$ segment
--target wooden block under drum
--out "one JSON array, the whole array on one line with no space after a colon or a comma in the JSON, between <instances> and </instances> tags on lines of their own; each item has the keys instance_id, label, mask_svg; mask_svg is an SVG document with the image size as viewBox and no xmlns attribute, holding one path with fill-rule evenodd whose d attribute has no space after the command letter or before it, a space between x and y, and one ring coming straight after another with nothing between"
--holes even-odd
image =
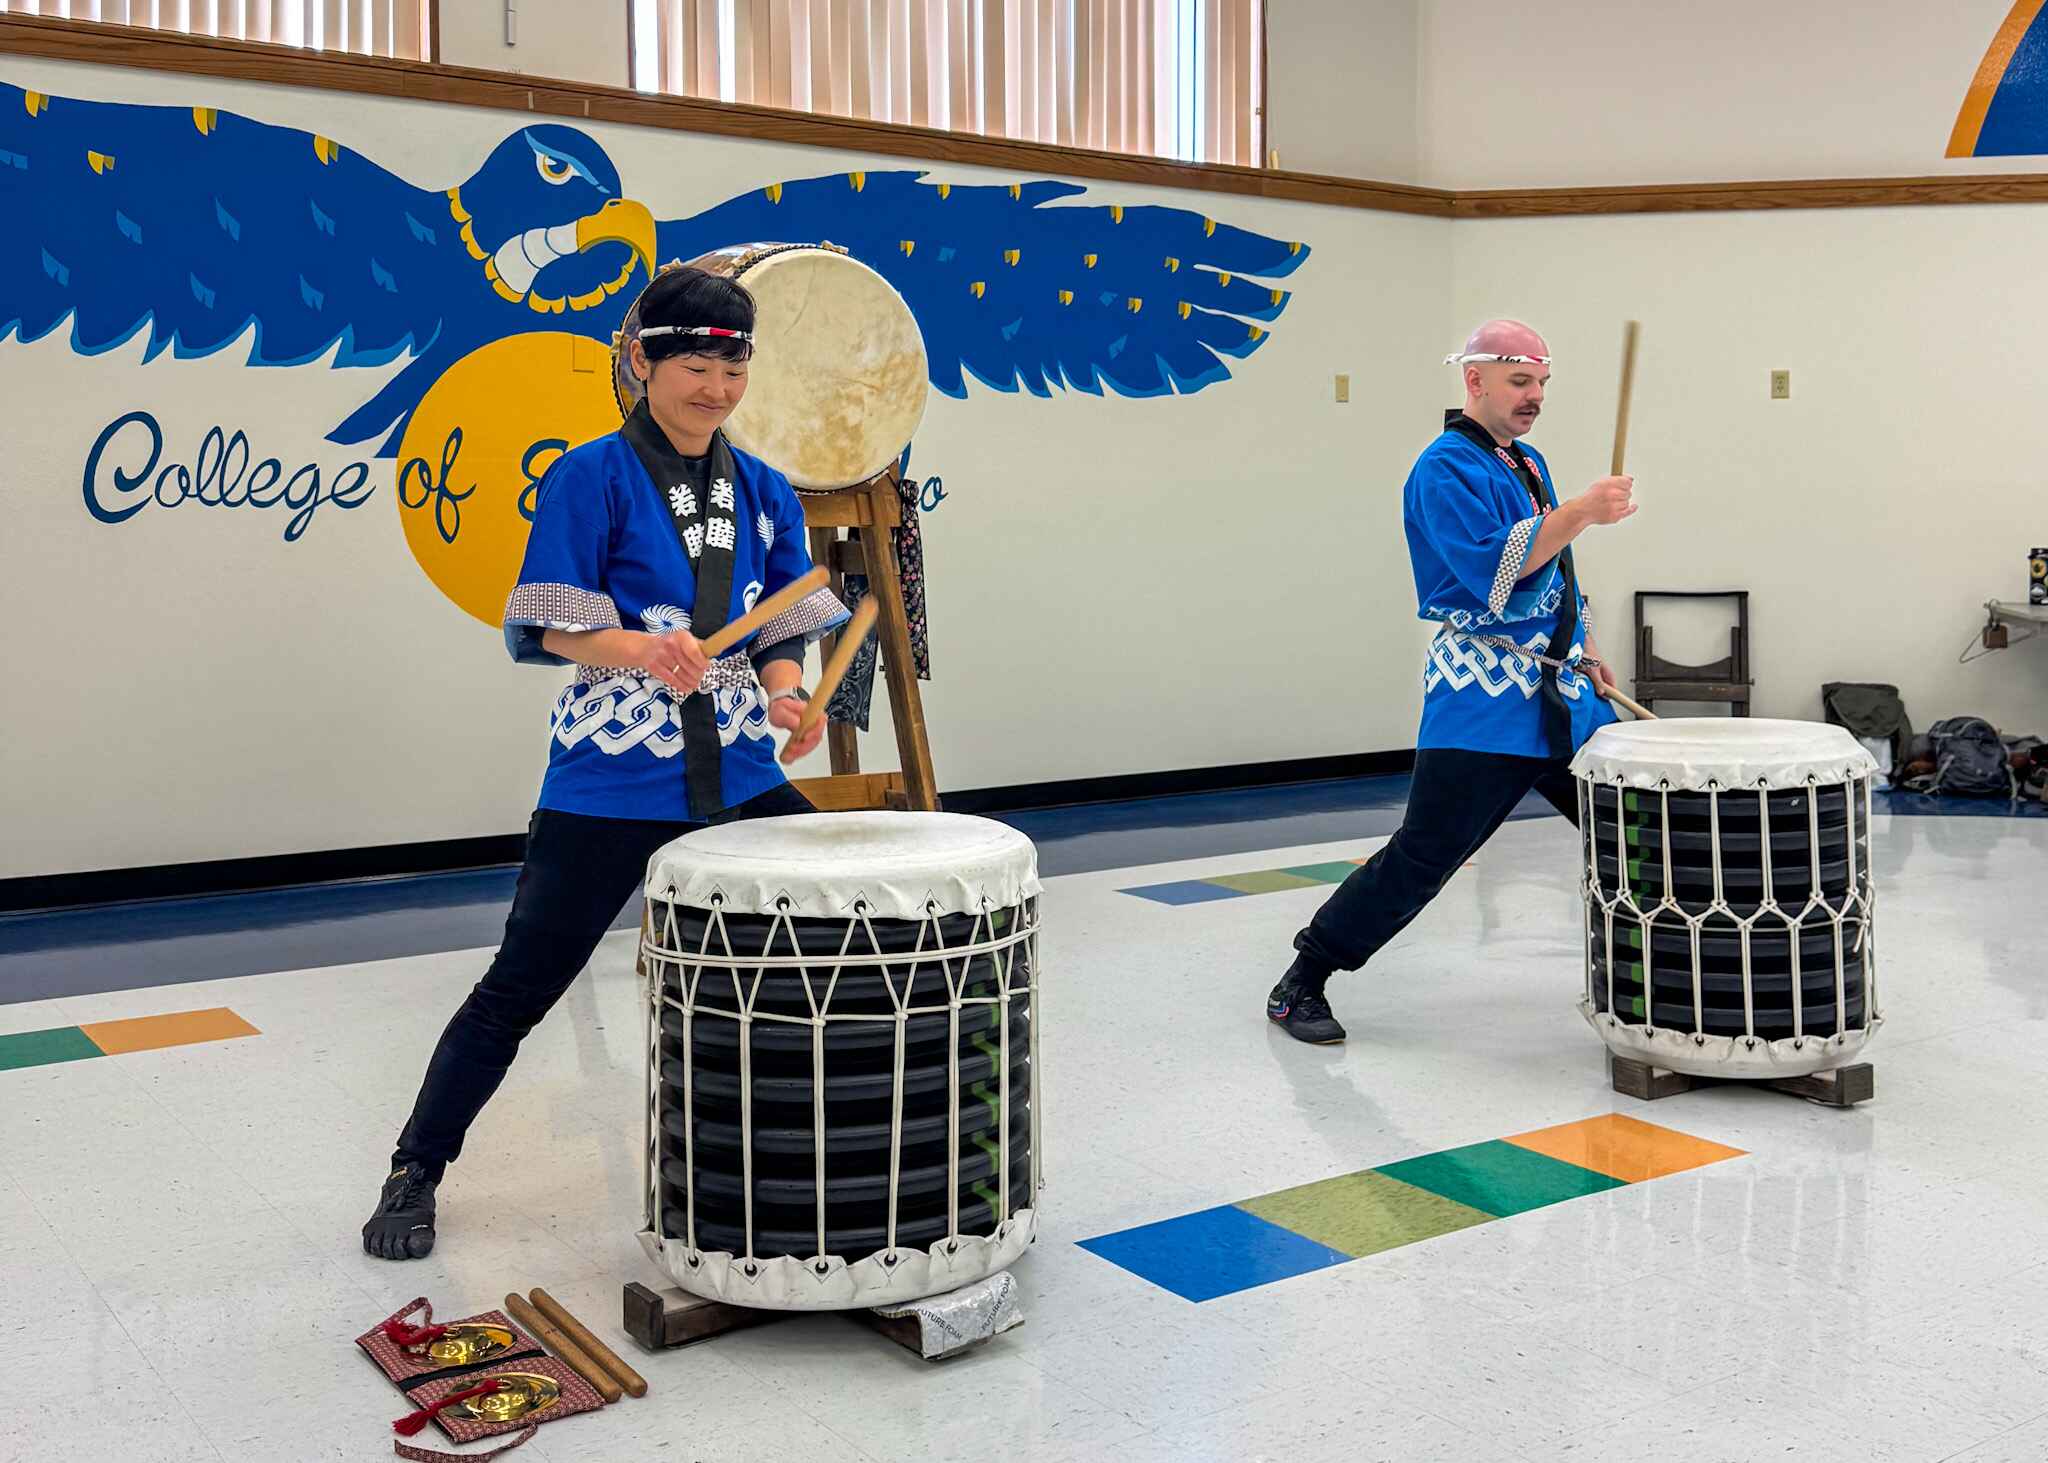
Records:
<instances>
[{"instance_id":1,"label":"wooden block under drum","mask_svg":"<svg viewBox=\"0 0 2048 1463\"><path fill-rule=\"evenodd\" d=\"M1765 1084L1776 1090L1803 1097L1820 1104L1846 1108L1874 1097L1874 1069L1870 1063L1859 1063L1811 1075L1773 1080Z\"/></svg>"},{"instance_id":2,"label":"wooden block under drum","mask_svg":"<svg viewBox=\"0 0 2048 1463\"><path fill-rule=\"evenodd\" d=\"M627 1334L647 1350L656 1351L686 1346L731 1331L775 1320L790 1313L759 1308L736 1306L692 1296L674 1287L657 1292L635 1281L623 1286L623 1324Z\"/></svg>"},{"instance_id":3,"label":"wooden block under drum","mask_svg":"<svg viewBox=\"0 0 2048 1463\"><path fill-rule=\"evenodd\" d=\"M1781 1078L1708 1078L1672 1072L1609 1052L1608 1057L1613 1091L1649 1102L1704 1086L1745 1083L1798 1096L1823 1105L1848 1108L1874 1097L1874 1069L1870 1063L1860 1063L1809 1075Z\"/></svg>"},{"instance_id":4,"label":"wooden block under drum","mask_svg":"<svg viewBox=\"0 0 2048 1463\"><path fill-rule=\"evenodd\" d=\"M1613 1091L1648 1102L1691 1091L1695 1080L1684 1074L1669 1071L1609 1053L1609 1064Z\"/></svg>"}]
</instances>

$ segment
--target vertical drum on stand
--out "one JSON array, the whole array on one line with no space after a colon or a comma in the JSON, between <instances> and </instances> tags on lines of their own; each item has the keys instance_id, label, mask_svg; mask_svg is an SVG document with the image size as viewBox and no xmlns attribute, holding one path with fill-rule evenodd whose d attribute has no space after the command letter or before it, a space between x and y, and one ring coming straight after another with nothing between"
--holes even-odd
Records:
<instances>
[{"instance_id":1,"label":"vertical drum on stand","mask_svg":"<svg viewBox=\"0 0 2048 1463\"><path fill-rule=\"evenodd\" d=\"M1853 1062L1879 1024L1870 853L1872 758L1843 728L1815 723L1733 718L1642 720L1601 729L1571 763L1579 788L1587 981L1581 1010L1615 1056L1694 1077L1785 1079L1825 1072Z\"/></svg>"},{"instance_id":2,"label":"vertical drum on stand","mask_svg":"<svg viewBox=\"0 0 2048 1463\"><path fill-rule=\"evenodd\" d=\"M889 281L841 248L821 243L747 243L722 248L688 261L690 266L730 279L756 299L755 354L747 395L724 426L730 442L782 471L797 489L817 492L852 487L872 479L898 460L922 420L929 392L928 359L915 315ZM638 302L629 309L614 349L614 384L622 413L629 413L644 389L630 371L622 346L639 328Z\"/></svg>"},{"instance_id":3,"label":"vertical drum on stand","mask_svg":"<svg viewBox=\"0 0 2048 1463\"><path fill-rule=\"evenodd\" d=\"M949 814L871 812L754 820L691 833L650 860L640 960L648 1004L647 1250L683 1291L712 1301L778 1310L853 1309L944 1294L1007 1268L1035 1238L1039 1165L1038 876L1030 840L997 822Z\"/></svg>"}]
</instances>

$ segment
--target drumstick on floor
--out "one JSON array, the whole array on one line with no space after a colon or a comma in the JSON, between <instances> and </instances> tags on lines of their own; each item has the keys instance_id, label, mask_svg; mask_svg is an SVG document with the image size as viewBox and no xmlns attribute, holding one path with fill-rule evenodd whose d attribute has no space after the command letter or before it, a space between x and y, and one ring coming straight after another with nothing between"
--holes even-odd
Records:
<instances>
[{"instance_id":1,"label":"drumstick on floor","mask_svg":"<svg viewBox=\"0 0 2048 1463\"><path fill-rule=\"evenodd\" d=\"M843 679L857 651L867 638L877 619L879 607L877 599L871 594L855 609L849 622L840 632L833 654L823 670L817 688L806 705L797 728L792 733L780 759L786 764L792 760L790 750L808 736L825 714L827 704Z\"/></svg>"},{"instance_id":2,"label":"drumstick on floor","mask_svg":"<svg viewBox=\"0 0 2048 1463\"><path fill-rule=\"evenodd\" d=\"M647 1395L648 1382L543 1289L535 1288L530 1293L530 1300L535 1309L553 1323L622 1386L626 1393L637 1398Z\"/></svg>"},{"instance_id":3,"label":"drumstick on floor","mask_svg":"<svg viewBox=\"0 0 2048 1463\"><path fill-rule=\"evenodd\" d=\"M572 1369L595 1389L606 1403L616 1403L624 1396L623 1388L607 1372L549 1320L533 1308L524 1297L515 1293L506 1295L505 1310L516 1322L553 1351L557 1358Z\"/></svg>"},{"instance_id":4,"label":"drumstick on floor","mask_svg":"<svg viewBox=\"0 0 2048 1463\"><path fill-rule=\"evenodd\" d=\"M716 659L746 636L793 607L811 594L825 588L829 581L828 571L821 566L757 603L753 609L702 640L702 647L709 658Z\"/></svg>"}]
</instances>

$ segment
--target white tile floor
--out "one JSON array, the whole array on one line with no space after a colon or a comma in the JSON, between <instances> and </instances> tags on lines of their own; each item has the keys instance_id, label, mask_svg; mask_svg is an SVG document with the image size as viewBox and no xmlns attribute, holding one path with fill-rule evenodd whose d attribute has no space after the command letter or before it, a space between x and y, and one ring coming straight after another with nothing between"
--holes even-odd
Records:
<instances>
[{"instance_id":1,"label":"white tile floor","mask_svg":"<svg viewBox=\"0 0 2048 1463\"><path fill-rule=\"evenodd\" d=\"M1258 1007L1318 889L1170 909L1117 893L1119 886L1359 855L1371 845L1330 845L1050 880L1045 901L1045 1190L1040 1244L1018 1267L1028 1323L977 1354L931 1368L839 1317L801 1317L661 1356L634 1354L617 1326L622 1282L663 1283L637 1247L642 1061L629 936L616 936L527 1048L442 1191L441 1245L428 1261L392 1266L363 1257L356 1237L431 1044L487 955L469 952L0 1007L0 1033L227 1004L263 1031L257 1038L0 1073L0 1368L32 1379L34 1404L0 1410L0 1460L310 1460L384 1457L400 1399L349 1343L354 1334L422 1292L448 1317L542 1284L637 1359L652 1395L541 1430L525 1460L999 1460L1387 1460L1468 1463L1805 1459L2037 1463L2048 1458L2048 909L2048 821L1881 819L1880 920L1888 1024L1872 1047L1878 1100L1843 1113L1756 1091L1715 1089L1642 1106L1607 1089L1599 1046L1575 1013L1574 846L1561 822L1511 824L1373 970L1334 987L1353 1040L1338 1051L1303 1048L1265 1026ZM1748 1150L1748 1157L1570 1202L1200 1305L1185 1302L1075 1247L1076 1240L1346 1171L1616 1110Z\"/></svg>"}]
</instances>

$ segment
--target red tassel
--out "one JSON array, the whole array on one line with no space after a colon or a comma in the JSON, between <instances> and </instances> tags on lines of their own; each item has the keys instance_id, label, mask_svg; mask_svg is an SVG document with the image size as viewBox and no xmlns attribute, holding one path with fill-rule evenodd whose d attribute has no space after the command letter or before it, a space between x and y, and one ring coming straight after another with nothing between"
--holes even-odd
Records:
<instances>
[{"instance_id":1,"label":"red tassel","mask_svg":"<svg viewBox=\"0 0 2048 1463\"><path fill-rule=\"evenodd\" d=\"M452 1405L472 1398L497 1392L504 1384L500 1378L493 1378L477 1386L448 1395L432 1405L393 1422L393 1430L401 1436L411 1437L421 1432L438 1413Z\"/></svg>"},{"instance_id":2,"label":"red tassel","mask_svg":"<svg viewBox=\"0 0 2048 1463\"><path fill-rule=\"evenodd\" d=\"M380 1329L385 1337L404 1349L438 1340L451 1329L444 1325L414 1326L395 1318L385 1322Z\"/></svg>"}]
</instances>

